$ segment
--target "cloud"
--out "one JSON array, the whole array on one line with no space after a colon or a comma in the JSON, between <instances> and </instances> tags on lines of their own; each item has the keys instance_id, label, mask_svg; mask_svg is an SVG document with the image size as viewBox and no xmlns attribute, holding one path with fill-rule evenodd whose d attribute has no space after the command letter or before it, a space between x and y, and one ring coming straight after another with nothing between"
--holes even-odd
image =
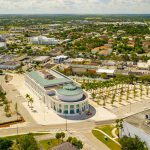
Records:
<instances>
[{"instance_id":1,"label":"cloud","mask_svg":"<svg viewBox=\"0 0 150 150\"><path fill-rule=\"evenodd\" d=\"M56 14L65 13L81 13L86 14L95 13L99 14L108 13L150 13L150 0L0 0L0 13L52 13Z\"/></svg>"}]
</instances>

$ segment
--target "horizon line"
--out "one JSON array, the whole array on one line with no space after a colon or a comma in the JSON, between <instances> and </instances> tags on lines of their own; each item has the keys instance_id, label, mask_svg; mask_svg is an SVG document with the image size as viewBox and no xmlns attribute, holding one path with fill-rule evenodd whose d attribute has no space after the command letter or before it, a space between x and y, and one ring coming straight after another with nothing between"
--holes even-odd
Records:
<instances>
[{"instance_id":1,"label":"horizon line","mask_svg":"<svg viewBox=\"0 0 150 150\"><path fill-rule=\"evenodd\" d=\"M84 13L0 13L0 15L150 15L150 13L92 13L88 14Z\"/></svg>"}]
</instances>

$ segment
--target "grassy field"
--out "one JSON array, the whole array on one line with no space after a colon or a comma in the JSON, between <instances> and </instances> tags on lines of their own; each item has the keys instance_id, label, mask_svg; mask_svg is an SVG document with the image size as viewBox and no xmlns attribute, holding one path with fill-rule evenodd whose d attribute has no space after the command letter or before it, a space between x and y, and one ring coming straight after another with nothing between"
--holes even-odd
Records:
<instances>
[{"instance_id":1,"label":"grassy field","mask_svg":"<svg viewBox=\"0 0 150 150\"><path fill-rule=\"evenodd\" d=\"M113 130L115 126L111 125L103 125L105 126L100 126L96 128L99 129L106 133L107 134L111 137L113 137L112 133L112 129Z\"/></svg>"},{"instance_id":2,"label":"grassy field","mask_svg":"<svg viewBox=\"0 0 150 150\"><path fill-rule=\"evenodd\" d=\"M46 149L54 147L56 146L60 144L61 144L61 140L58 141L57 139L51 139L47 140L43 140L39 142L40 144L40 146L42 146L44 150L48 150Z\"/></svg>"},{"instance_id":3,"label":"grassy field","mask_svg":"<svg viewBox=\"0 0 150 150\"><path fill-rule=\"evenodd\" d=\"M106 145L112 150L121 150L121 147L113 141L112 140L108 138L108 140L105 140L105 135L104 135L98 131L93 130L92 132L95 137L99 140Z\"/></svg>"},{"instance_id":4,"label":"grassy field","mask_svg":"<svg viewBox=\"0 0 150 150\"><path fill-rule=\"evenodd\" d=\"M1 29L0 34L7 34L9 32L7 31L2 31Z\"/></svg>"},{"instance_id":5,"label":"grassy field","mask_svg":"<svg viewBox=\"0 0 150 150\"><path fill-rule=\"evenodd\" d=\"M18 135L3 137L11 140L15 140L18 136L18 138L26 134L21 134L23 135L20 135L16 136ZM37 136L49 134L50 133L33 133L32 132L33 136Z\"/></svg>"}]
</instances>

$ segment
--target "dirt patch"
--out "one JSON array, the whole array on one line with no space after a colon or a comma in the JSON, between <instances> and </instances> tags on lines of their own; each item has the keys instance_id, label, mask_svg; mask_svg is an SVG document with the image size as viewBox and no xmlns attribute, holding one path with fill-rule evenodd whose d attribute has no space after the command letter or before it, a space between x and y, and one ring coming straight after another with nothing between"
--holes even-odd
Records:
<instances>
[{"instance_id":1,"label":"dirt patch","mask_svg":"<svg viewBox=\"0 0 150 150\"><path fill-rule=\"evenodd\" d=\"M1 123L0 124L0 128L6 127L10 127L12 125L25 122L24 118L22 116L20 119L7 122Z\"/></svg>"}]
</instances>

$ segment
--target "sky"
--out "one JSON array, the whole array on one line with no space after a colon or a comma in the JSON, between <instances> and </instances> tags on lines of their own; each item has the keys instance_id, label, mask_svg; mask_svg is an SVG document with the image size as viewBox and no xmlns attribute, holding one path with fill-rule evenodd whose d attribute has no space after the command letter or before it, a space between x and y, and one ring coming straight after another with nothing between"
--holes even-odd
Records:
<instances>
[{"instance_id":1,"label":"sky","mask_svg":"<svg viewBox=\"0 0 150 150\"><path fill-rule=\"evenodd\" d=\"M0 14L150 14L150 0L0 0Z\"/></svg>"}]
</instances>

